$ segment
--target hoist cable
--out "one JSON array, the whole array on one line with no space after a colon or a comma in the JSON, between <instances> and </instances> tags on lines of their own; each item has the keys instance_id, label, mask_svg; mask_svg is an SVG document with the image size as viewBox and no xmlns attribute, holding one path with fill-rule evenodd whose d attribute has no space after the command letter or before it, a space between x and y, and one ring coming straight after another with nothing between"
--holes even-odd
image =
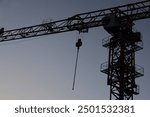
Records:
<instances>
[{"instance_id":1,"label":"hoist cable","mask_svg":"<svg viewBox=\"0 0 150 117\"><path fill-rule=\"evenodd\" d=\"M77 54L76 58L75 69L74 74L73 83L72 90L74 90L76 77L76 73L77 69L78 61L79 49L77 49Z\"/></svg>"},{"instance_id":2,"label":"hoist cable","mask_svg":"<svg viewBox=\"0 0 150 117\"><path fill-rule=\"evenodd\" d=\"M75 69L74 73L73 82L72 90L74 90L76 77L77 68L78 62L79 50L82 45L82 43L81 39L78 39L78 42L76 44L77 49L77 53L75 65Z\"/></svg>"}]
</instances>

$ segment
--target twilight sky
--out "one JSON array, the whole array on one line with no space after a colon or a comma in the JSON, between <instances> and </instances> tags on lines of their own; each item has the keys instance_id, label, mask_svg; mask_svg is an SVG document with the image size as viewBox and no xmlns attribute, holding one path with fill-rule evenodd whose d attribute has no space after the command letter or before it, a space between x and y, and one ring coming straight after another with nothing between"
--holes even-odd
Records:
<instances>
[{"instance_id":1,"label":"twilight sky","mask_svg":"<svg viewBox=\"0 0 150 117\"><path fill-rule=\"evenodd\" d=\"M70 32L39 37L15 41L0 43L0 99L109 99L109 88L106 84L106 75L100 72L100 64L108 60L108 50L102 46L102 39L110 35L101 27L90 29L88 33L79 35L78 32ZM70 17L78 13L86 12L115 6L129 3L138 1L140 0L0 0L0 27L4 27L6 31L7 30L16 28L20 28L26 26L34 25L42 23L46 19L58 20ZM144 49L136 53L136 63L144 68L144 77L141 77L136 80L140 87L140 95L134 97L134 99L150 99L150 61L149 63L150 57L150 35L149 31L150 24L149 19L145 19L147 20L136 21L134 28L142 33L144 44ZM75 44L78 38L82 38L83 44L80 50L77 73L76 80L75 90L72 92L72 86L75 63L76 51Z\"/></svg>"}]
</instances>

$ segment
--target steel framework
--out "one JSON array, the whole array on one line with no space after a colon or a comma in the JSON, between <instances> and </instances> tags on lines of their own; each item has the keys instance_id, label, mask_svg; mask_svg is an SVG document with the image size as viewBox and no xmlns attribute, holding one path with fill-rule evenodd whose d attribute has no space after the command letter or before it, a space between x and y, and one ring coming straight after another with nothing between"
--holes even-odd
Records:
<instances>
[{"instance_id":1,"label":"steel framework","mask_svg":"<svg viewBox=\"0 0 150 117\"><path fill-rule=\"evenodd\" d=\"M117 34L116 34L112 37L106 41L103 42L103 46L109 48L109 57L108 61L101 65L101 72L102 72L108 75L107 80L107 85L110 85L110 99L125 100L133 99L133 95L135 95L139 94L139 86L135 83L135 79L144 75L144 71L143 68L137 65L135 65L135 52L140 50L143 49L143 45L140 34L139 32L132 32L132 30L126 29L126 28L117 32L119 33Z\"/></svg>"},{"instance_id":2,"label":"steel framework","mask_svg":"<svg viewBox=\"0 0 150 117\"><path fill-rule=\"evenodd\" d=\"M146 0L144 1L138 2L120 6L115 7L101 10L94 11L85 13L77 14L73 16L66 19L44 23L37 25L10 30L6 30L6 32L4 29L0 30L0 42L2 42L21 39L39 36L59 33L71 31L88 32L88 29L96 27L103 26L105 27L107 20L103 18L111 15L115 15L119 21L120 25L124 24L125 28L120 29L118 34L112 34L112 38L106 41L106 39L102 45L109 48L109 56L108 65L102 63L102 67L101 71L107 74L108 74L108 85L110 85L110 99L114 99L111 97L114 96L116 100L117 99L133 99L133 94L138 94L138 90L137 92L138 87L135 83L135 78L143 75L142 73L138 71L135 65L135 51L142 49L142 45L138 45L143 42L140 40L133 40L135 37L136 33L132 31L132 27L133 21L149 18L150 18L150 0ZM125 26L126 24L128 25L129 23L129 26Z\"/></svg>"}]
</instances>

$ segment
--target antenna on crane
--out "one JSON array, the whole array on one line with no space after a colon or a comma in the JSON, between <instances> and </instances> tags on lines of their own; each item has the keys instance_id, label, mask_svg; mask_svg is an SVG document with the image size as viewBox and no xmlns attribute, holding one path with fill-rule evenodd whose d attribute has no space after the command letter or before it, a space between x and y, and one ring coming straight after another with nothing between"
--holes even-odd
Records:
<instances>
[{"instance_id":1,"label":"antenna on crane","mask_svg":"<svg viewBox=\"0 0 150 117\"><path fill-rule=\"evenodd\" d=\"M75 65L75 69L74 73L73 82L72 90L74 90L76 77L76 74L78 62L79 50L82 45L82 43L81 38L79 38L75 45L77 48L77 53Z\"/></svg>"}]
</instances>

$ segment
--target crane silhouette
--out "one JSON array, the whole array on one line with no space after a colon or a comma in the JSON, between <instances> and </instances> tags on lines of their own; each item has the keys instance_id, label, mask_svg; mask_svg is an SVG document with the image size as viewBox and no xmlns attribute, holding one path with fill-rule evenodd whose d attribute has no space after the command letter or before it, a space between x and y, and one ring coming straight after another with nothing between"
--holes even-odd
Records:
<instances>
[{"instance_id":1,"label":"crane silhouette","mask_svg":"<svg viewBox=\"0 0 150 117\"><path fill-rule=\"evenodd\" d=\"M61 20L55 21L51 21L47 23L44 23L36 25L9 30L4 30L4 28L0 28L0 42L3 42L28 38L40 36L53 34L62 33L70 31L78 31L81 33L87 32L91 28L103 26L104 28L111 36L110 38L103 40L103 46L109 49L109 56L108 61L101 65L100 71L107 74L107 83L110 87L110 99L119 99L121 100L128 99L126 100L133 99L133 95L139 94L139 86L136 84L135 79L144 75L143 68L135 64L135 52L143 49L141 37L141 32L133 32L133 25L135 21L150 18L150 1L148 0L138 2L110 8L94 11L78 14Z\"/></svg>"}]
</instances>

